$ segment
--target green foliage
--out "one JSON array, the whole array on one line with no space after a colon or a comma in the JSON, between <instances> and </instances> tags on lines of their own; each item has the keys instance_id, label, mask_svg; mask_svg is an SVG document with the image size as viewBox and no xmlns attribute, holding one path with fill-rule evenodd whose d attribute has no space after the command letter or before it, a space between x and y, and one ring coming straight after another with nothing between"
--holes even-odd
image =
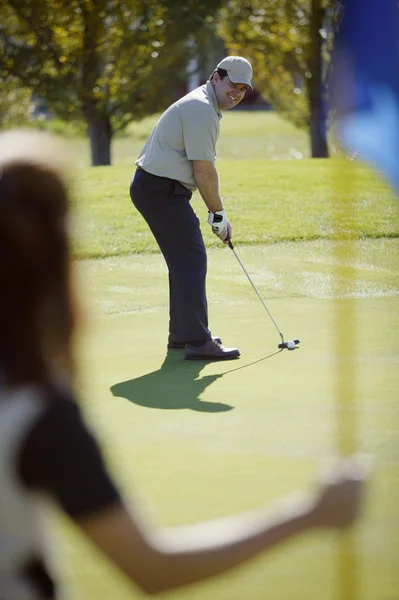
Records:
<instances>
[{"instance_id":1,"label":"green foliage","mask_svg":"<svg viewBox=\"0 0 399 600\"><path fill-rule=\"evenodd\" d=\"M251 60L254 67L254 77L257 88L261 91L265 99L272 104L274 108L298 126L304 128L309 126L310 118L309 101L306 82L314 76L312 40L312 7L322 11L322 21L331 22L334 3L330 0L322 0L315 2L308 0L276 0L272 2L263 0L230 0L222 11L222 16L219 27L219 31L231 53L241 54ZM331 44L332 30L325 28L320 33L325 42L324 58L327 62Z\"/></svg>"},{"instance_id":2,"label":"green foliage","mask_svg":"<svg viewBox=\"0 0 399 600\"><path fill-rule=\"evenodd\" d=\"M29 121L28 125L30 128L43 130L60 137L64 138L64 141L71 139L73 144L75 145L78 138L83 138L85 131L80 122L72 120L67 122L56 118L54 118L40 120L36 119Z\"/></svg>"},{"instance_id":3,"label":"green foliage","mask_svg":"<svg viewBox=\"0 0 399 600\"><path fill-rule=\"evenodd\" d=\"M89 114L103 115L110 119L112 133L122 129L131 121L165 108L176 92L176 85L183 79L189 54L186 42L189 33L196 31L218 8L219 3L214 0L188 0L183 4L169 0L6 0L0 30L0 78L5 83L11 76L16 77L26 86L34 90L58 116L67 120L88 118Z\"/></svg>"},{"instance_id":4,"label":"green foliage","mask_svg":"<svg viewBox=\"0 0 399 600\"><path fill-rule=\"evenodd\" d=\"M21 87L20 83L14 78L10 77L8 80L6 85L0 85L0 129L9 128L15 126L19 126L25 123L28 118L31 105L31 95L28 89Z\"/></svg>"}]
</instances>

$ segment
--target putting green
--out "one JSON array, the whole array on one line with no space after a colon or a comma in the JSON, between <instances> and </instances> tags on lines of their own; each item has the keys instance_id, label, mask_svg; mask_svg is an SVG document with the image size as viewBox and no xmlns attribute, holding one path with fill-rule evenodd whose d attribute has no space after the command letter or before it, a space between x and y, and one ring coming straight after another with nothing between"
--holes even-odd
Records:
<instances>
[{"instance_id":1,"label":"putting green","mask_svg":"<svg viewBox=\"0 0 399 600\"><path fill-rule=\"evenodd\" d=\"M183 361L183 351L166 351L168 308L166 267L159 255L137 255L126 258L81 262L78 267L89 323L83 331L78 344L82 367L82 396L86 413L102 440L109 463L123 491L138 497L154 523L168 525L192 523L262 506L299 487L311 486L319 465L338 450L337 419L355 423L356 449L375 455L375 472L369 490L364 518L356 529L357 571L361 600L394 600L399 588L399 508L398 433L399 341L399 244L397 240L358 241L355 255L335 266L329 241L236 248L286 339L299 338L302 342L297 350L278 352L279 335L230 249L223 247L209 251L208 300L212 332L221 336L225 345L239 346L242 354L239 360L216 363ZM165 595L169 599L260 600L268 596L274 600L332 600L340 597L337 570L339 547L337 534L320 534L303 537L233 572L197 587ZM56 518L65 539L59 551L67 567L65 578L73 598L85 600L141 598L141 594L133 589L81 539L69 524ZM346 365L354 372L355 390L353 402L344 407L336 391L346 382L339 377ZM354 329L356 344L351 349L338 342L346 328ZM344 316L356 314L337 328L335 315L338 306Z\"/></svg>"}]
</instances>

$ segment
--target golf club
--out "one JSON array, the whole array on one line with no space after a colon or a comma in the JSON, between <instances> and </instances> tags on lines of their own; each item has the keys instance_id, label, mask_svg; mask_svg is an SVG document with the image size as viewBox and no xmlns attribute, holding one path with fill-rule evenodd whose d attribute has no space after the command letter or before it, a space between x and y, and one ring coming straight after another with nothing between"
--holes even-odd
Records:
<instances>
[{"instance_id":1,"label":"golf club","mask_svg":"<svg viewBox=\"0 0 399 600\"><path fill-rule=\"evenodd\" d=\"M255 291L272 321L276 328L280 336L282 341L278 345L278 349L288 349L293 350L300 343L299 339L284 341L284 336L266 305L248 272L236 251L232 242L229 239L228 243L229 247L230 247Z\"/></svg>"}]
</instances>

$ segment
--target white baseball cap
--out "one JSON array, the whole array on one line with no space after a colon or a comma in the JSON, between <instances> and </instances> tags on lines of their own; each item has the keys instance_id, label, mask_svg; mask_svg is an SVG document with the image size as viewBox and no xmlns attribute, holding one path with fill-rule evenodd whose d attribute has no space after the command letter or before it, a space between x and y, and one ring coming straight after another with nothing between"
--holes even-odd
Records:
<instances>
[{"instance_id":1,"label":"white baseball cap","mask_svg":"<svg viewBox=\"0 0 399 600\"><path fill-rule=\"evenodd\" d=\"M238 56L230 56L225 58L217 65L216 69L222 69L226 70L229 78L233 83L239 84L243 84L247 85L253 90L251 81L253 74L253 70L251 65L249 61L242 57Z\"/></svg>"}]
</instances>

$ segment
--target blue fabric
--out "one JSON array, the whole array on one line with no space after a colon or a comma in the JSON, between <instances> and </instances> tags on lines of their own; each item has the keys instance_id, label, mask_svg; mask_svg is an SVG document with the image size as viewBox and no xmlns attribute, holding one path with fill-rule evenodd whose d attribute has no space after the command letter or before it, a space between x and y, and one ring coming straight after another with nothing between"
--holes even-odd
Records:
<instances>
[{"instance_id":1,"label":"blue fabric","mask_svg":"<svg viewBox=\"0 0 399 600\"><path fill-rule=\"evenodd\" d=\"M344 11L336 48L337 50L334 60L334 107L338 110L337 133L339 140L347 151L375 166L391 183L399 193L399 15L397 0L343 0Z\"/></svg>"}]
</instances>

